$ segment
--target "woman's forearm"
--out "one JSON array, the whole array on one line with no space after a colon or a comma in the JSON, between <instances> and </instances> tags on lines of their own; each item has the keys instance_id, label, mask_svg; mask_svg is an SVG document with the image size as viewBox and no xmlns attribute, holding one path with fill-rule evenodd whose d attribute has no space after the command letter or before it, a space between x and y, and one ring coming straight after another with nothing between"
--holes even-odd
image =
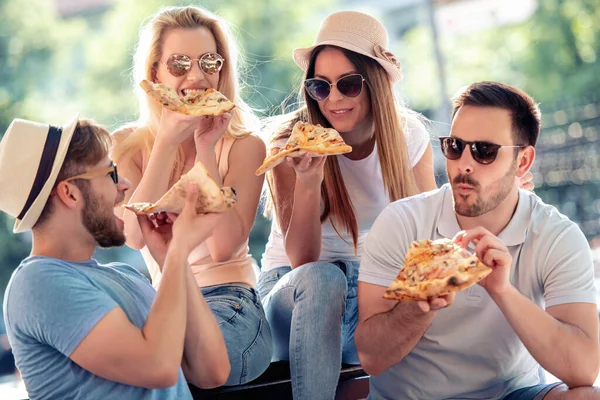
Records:
<instances>
[{"instance_id":1,"label":"woman's forearm","mask_svg":"<svg viewBox=\"0 0 600 400\"><path fill-rule=\"evenodd\" d=\"M318 261L321 251L322 232L321 228L320 213L321 194L320 185L306 186L297 180L294 191L294 198L289 226L285 235L285 250L293 268L311 262Z\"/></svg>"}]
</instances>

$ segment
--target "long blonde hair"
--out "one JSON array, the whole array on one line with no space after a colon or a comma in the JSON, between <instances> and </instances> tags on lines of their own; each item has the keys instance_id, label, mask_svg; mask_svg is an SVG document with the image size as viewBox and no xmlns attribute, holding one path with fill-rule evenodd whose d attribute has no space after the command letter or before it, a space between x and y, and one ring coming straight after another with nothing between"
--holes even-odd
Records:
<instances>
[{"instance_id":1,"label":"long blonde hair","mask_svg":"<svg viewBox=\"0 0 600 400\"><path fill-rule=\"evenodd\" d=\"M395 100L391 83L387 73L378 63L370 58L342 48L338 48L355 66L357 70L365 79L370 100L376 140L382 173L384 186L389 196L390 202L417 194L418 190L410 165L404 131L408 111ZM335 230L340 234L340 229L351 235L355 250L357 249L358 235L358 224L355 211L350 198L336 157L327 157L321 191L324 208L320 218L322 223L329 218ZM271 142L288 137L295 122L302 120L328 127L332 126L321 112L316 101L307 96L302 86L300 93L306 106L288 115L287 120L271 135ZM314 77L315 62L317 55L327 46L318 46L312 53L309 65L305 75L305 79ZM271 192L267 204L267 214L272 211L274 199ZM267 183L271 188L273 178L271 173L267 174Z\"/></svg>"},{"instance_id":2,"label":"long blonde hair","mask_svg":"<svg viewBox=\"0 0 600 400\"><path fill-rule=\"evenodd\" d=\"M238 63L239 51L231 37L226 22L204 9L192 6L185 7L168 7L159 11L141 28L137 47L135 52L133 70L133 86L139 105L139 117L137 121L123 128L133 128L133 132L113 148L112 158L117 161L126 154L130 155L136 151L141 150L143 155L148 155L151 150L157 133L162 111L161 105L154 101L140 88L139 83L144 79L154 81L156 70L159 61L162 57L161 51L165 36L168 31L179 28L190 29L205 27L210 30L215 39L217 51L225 60L219 79L217 90L233 101L238 106L231 111L232 117L228 127L228 132L235 134L255 129L257 119L250 108L241 98L239 94L238 73ZM176 178L182 174L184 157L181 145L177 153L174 168L170 178Z\"/></svg>"}]
</instances>

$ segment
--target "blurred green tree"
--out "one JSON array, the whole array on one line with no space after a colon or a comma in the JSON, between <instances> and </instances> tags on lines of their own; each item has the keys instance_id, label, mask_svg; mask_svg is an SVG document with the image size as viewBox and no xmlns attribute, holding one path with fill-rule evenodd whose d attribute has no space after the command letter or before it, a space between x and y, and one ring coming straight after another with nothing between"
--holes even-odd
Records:
<instances>
[{"instance_id":1,"label":"blurred green tree","mask_svg":"<svg viewBox=\"0 0 600 400\"><path fill-rule=\"evenodd\" d=\"M20 1L0 0L0 137L2 136L15 116L29 116L25 104L30 94L40 88L44 87L50 70L48 65L55 49L55 28L53 27L54 17L53 11L47 2L42 0L26 0ZM12 230L14 219L0 212L0 295L2 294L12 271L30 251L30 235L26 234L13 235Z\"/></svg>"},{"instance_id":2,"label":"blurred green tree","mask_svg":"<svg viewBox=\"0 0 600 400\"><path fill-rule=\"evenodd\" d=\"M517 25L507 25L473 33L441 38L441 46L446 62L445 67L450 97L461 87L480 80L497 80L520 87L534 96L543 105L561 100L588 96L600 90L600 9L596 0L546 0L538 2L538 8L530 19ZM406 33L399 55L405 67L406 79L402 86L404 95L409 98L412 106L418 109L435 109L441 103L437 85L430 84L436 77L429 27L420 25Z\"/></svg>"}]
</instances>

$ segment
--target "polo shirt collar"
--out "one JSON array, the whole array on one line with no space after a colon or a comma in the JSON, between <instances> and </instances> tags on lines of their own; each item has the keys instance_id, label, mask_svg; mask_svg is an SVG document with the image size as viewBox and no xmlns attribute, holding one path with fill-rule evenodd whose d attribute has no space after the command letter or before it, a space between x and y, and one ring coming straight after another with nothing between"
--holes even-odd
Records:
<instances>
[{"instance_id":1,"label":"polo shirt collar","mask_svg":"<svg viewBox=\"0 0 600 400\"><path fill-rule=\"evenodd\" d=\"M532 213L530 197L525 190L519 189L519 200L514 214L509 223L505 228L497 237L507 246L515 246L524 243L526 236ZM461 229L458 223L454 209L454 204L450 184L446 184L440 189L444 190L442 208L440 218L437 229L439 234L443 237L448 238L453 238Z\"/></svg>"}]
</instances>

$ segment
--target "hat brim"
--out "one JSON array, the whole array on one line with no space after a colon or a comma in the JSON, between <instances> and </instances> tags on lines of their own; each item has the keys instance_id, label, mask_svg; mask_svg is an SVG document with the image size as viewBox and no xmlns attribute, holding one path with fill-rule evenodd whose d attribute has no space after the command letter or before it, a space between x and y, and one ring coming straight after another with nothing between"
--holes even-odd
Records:
<instances>
[{"instance_id":1,"label":"hat brim","mask_svg":"<svg viewBox=\"0 0 600 400\"><path fill-rule=\"evenodd\" d=\"M61 169L72 138L73 134L78 122L79 114L73 119L62 127L62 132L60 141L57 152L51 172L45 184L37 197L34 201L29 209L22 219L16 219L13 229L13 233L19 233L31 230L37 221L47 202L58 175Z\"/></svg>"},{"instance_id":2,"label":"hat brim","mask_svg":"<svg viewBox=\"0 0 600 400\"><path fill-rule=\"evenodd\" d=\"M378 62L386 71L390 77L392 84L399 82L402 78L402 75L396 64L383 59L377 58L352 43L337 39L331 39L320 42L316 45L304 48L300 48L294 49L292 55L295 62L303 71L307 70L309 65L311 56L314 49L319 46L334 46L346 49L368 57Z\"/></svg>"}]
</instances>

